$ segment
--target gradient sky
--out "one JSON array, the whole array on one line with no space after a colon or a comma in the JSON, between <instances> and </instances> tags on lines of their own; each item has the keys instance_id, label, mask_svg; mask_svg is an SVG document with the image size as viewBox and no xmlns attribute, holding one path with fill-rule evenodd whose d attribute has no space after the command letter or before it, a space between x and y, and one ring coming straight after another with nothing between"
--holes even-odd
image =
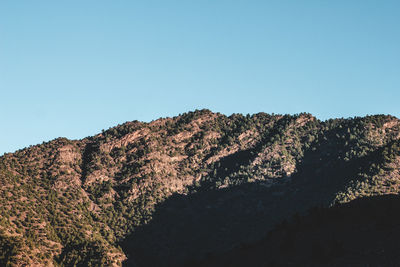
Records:
<instances>
[{"instance_id":1,"label":"gradient sky","mask_svg":"<svg viewBox=\"0 0 400 267\"><path fill-rule=\"evenodd\" d=\"M400 1L339 0L279 1L231 0L167 1L100 1L78 0L61 1L1 0L0 5L0 154L53 139L60 136L75 139L95 134L119 123L134 120L150 121L159 117L172 116L194 109L207 108L224 114L265 112L272 113L290 113L309 112L321 119L333 117L348 117L380 113L400 116Z\"/></svg>"}]
</instances>

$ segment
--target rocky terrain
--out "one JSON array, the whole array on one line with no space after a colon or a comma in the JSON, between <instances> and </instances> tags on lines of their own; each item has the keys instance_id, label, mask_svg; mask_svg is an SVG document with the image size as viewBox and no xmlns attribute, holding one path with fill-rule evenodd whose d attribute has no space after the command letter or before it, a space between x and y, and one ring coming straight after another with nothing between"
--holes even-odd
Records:
<instances>
[{"instance_id":1,"label":"rocky terrain","mask_svg":"<svg viewBox=\"0 0 400 267\"><path fill-rule=\"evenodd\" d=\"M147 123L132 121L109 129L95 136L77 140L62 138L3 155L0 159L0 265L25 266L188 266L195 264L212 264L222 262L240 248L256 247L261 241L263 249L278 241L271 235L283 221L295 216L305 216L310 209L316 208L329 210L360 199L396 195L400 189L400 121L392 116L380 115L321 121L309 114L279 115L261 113L252 115L235 114L228 116L206 110L198 110L170 118L164 118ZM263 254L276 254L273 264L290 264L280 261L274 250L266 249ZM297 245L306 240L294 238Z\"/></svg>"}]
</instances>

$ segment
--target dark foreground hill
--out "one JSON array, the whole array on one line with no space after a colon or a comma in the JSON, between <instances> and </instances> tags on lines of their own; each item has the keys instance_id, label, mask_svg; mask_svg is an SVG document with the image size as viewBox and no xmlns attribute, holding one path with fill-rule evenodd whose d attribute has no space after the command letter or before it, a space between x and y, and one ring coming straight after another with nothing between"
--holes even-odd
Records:
<instances>
[{"instance_id":1,"label":"dark foreground hill","mask_svg":"<svg viewBox=\"0 0 400 267\"><path fill-rule=\"evenodd\" d=\"M249 266L399 266L400 256L398 252L400 245L400 197L396 195L387 195L359 199L330 208L317 208L312 210L305 216L294 216L289 222L285 221L278 225L265 237L261 240L250 244L246 244L231 250L231 251L209 256L200 262L189 264L194 267L207 266L207 267L222 266L242 267Z\"/></svg>"},{"instance_id":2,"label":"dark foreground hill","mask_svg":"<svg viewBox=\"0 0 400 267\"><path fill-rule=\"evenodd\" d=\"M400 141L400 122L396 117L382 115L321 121L309 114L287 115L270 115L262 113L244 116L239 114L228 116L204 110L146 123L134 121L112 128L97 135L80 140L58 139L2 156L0 160L0 265L83 266L179 266L210 261L217 255L228 255L232 249L258 242L279 223L295 214L302 214L314 207L331 207L363 197L380 196L399 193Z\"/></svg>"}]
</instances>

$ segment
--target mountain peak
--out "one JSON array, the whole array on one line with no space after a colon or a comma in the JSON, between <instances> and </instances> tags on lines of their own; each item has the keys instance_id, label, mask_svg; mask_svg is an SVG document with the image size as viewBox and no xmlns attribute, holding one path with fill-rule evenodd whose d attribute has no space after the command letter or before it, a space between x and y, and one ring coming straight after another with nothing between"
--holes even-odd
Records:
<instances>
[{"instance_id":1,"label":"mountain peak","mask_svg":"<svg viewBox=\"0 0 400 267\"><path fill-rule=\"evenodd\" d=\"M82 140L70 140L62 138L4 155L0 159L1 207L0 238L3 254L0 263L6 263L49 266L54 265L102 265L119 266L124 262L141 266L178 266L205 256L208 252L219 253L243 242L255 241L272 229L275 224L297 212L301 213L315 206L327 207L364 197L396 194L399 189L399 156L400 124L396 117L381 115L321 121L310 114L282 115L259 113L252 115L233 114L229 116L203 109L168 118L162 118L148 123L136 121L127 122Z\"/></svg>"}]
</instances>

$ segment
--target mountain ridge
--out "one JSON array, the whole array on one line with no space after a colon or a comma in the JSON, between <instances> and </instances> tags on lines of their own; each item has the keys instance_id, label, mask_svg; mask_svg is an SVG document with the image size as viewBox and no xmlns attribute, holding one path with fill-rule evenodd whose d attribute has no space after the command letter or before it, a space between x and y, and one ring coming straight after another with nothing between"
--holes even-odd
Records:
<instances>
[{"instance_id":1,"label":"mountain ridge","mask_svg":"<svg viewBox=\"0 0 400 267\"><path fill-rule=\"evenodd\" d=\"M16 265L31 264L52 266L93 265L119 266L123 264L145 266L151 262L154 267L184 264L188 260L201 258L208 253L226 250L250 236L252 240L272 229L273 225L297 212L302 212L315 206L330 206L366 196L393 194L399 191L399 158L400 120L390 115L379 115L321 121L306 113L294 115L272 115L261 113L250 115L233 114L228 117L205 109L170 118L163 118L148 123L135 121L125 123L80 140L61 138L0 156L1 208L0 235L4 261ZM200 229L195 240L190 242L180 235L178 229L189 235ZM223 241L221 246L215 245L216 239L203 237L206 231ZM151 249L160 238L159 251L153 253ZM213 230L201 228L198 221L202 221ZM244 221L237 220L238 215L245 217Z\"/></svg>"}]
</instances>

